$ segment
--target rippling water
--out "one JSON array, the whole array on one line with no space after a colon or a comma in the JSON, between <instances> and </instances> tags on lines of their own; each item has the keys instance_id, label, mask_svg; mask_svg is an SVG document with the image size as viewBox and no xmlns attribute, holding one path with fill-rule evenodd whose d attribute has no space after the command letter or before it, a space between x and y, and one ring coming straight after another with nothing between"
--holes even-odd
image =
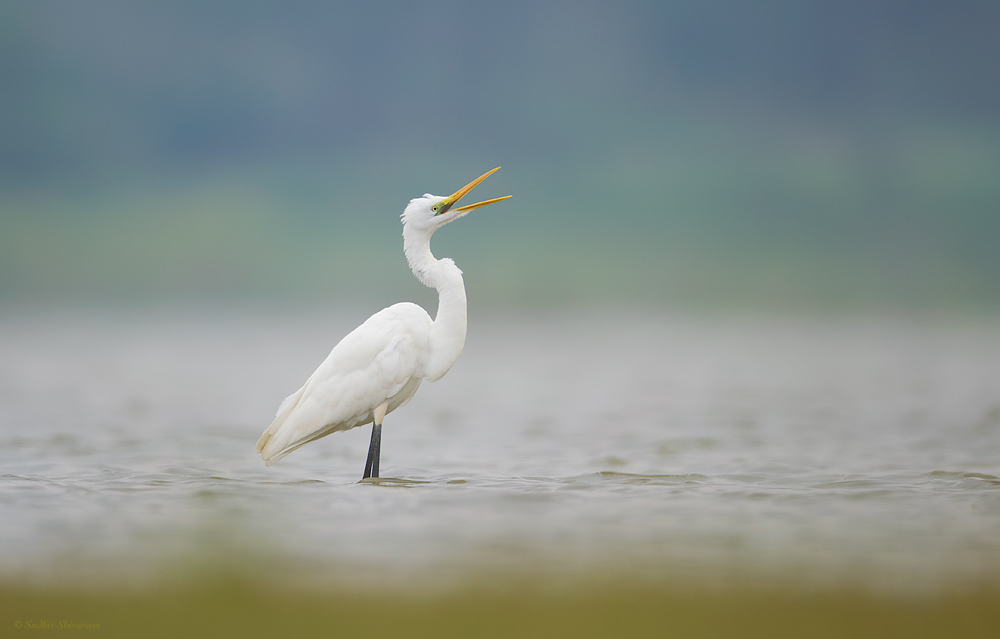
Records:
<instances>
[{"instance_id":1,"label":"rippling water","mask_svg":"<svg viewBox=\"0 0 1000 639\"><path fill-rule=\"evenodd\" d=\"M341 336L368 314L310 312L291 319L251 312L194 313L5 313L0 325L0 578L61 579L157 578L170 564L204 552L231 554L268 571L292 571L302 578L375 586L443 584L491 571L529 572L561 579L597 572L706 583L772 577L810 584L850 584L889 590L927 590L1000 579L1000 323L993 320L949 320L698 317L651 313L477 315L473 312L465 355L443 381L423 385L412 403L388 417L383 431L382 480L360 483L370 431L367 426L319 440L266 469L253 447L283 397L297 388Z\"/></svg>"}]
</instances>

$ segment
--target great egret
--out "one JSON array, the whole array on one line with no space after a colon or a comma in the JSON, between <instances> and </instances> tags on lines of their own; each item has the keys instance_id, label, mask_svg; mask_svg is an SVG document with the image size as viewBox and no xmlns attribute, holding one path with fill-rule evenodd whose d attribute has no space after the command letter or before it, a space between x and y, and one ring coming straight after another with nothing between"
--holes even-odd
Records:
<instances>
[{"instance_id":1,"label":"great egret","mask_svg":"<svg viewBox=\"0 0 1000 639\"><path fill-rule=\"evenodd\" d=\"M467 315L465 289L461 271L450 258L436 259L430 251L430 238L436 230L476 209L512 197L506 196L455 208L455 204L477 185L501 167L496 167L447 197L426 194L409 202L402 215L404 252L410 268L420 282L437 290L439 297L438 314L433 321L425 310L413 303L399 303L379 311L342 339L300 389L285 399L278 408L276 417L257 442L256 450L269 467L297 448L331 433L373 423L372 436L363 478L379 476L381 428L385 416L410 400L423 380L436 381L448 372L462 352L466 335Z\"/></svg>"}]
</instances>

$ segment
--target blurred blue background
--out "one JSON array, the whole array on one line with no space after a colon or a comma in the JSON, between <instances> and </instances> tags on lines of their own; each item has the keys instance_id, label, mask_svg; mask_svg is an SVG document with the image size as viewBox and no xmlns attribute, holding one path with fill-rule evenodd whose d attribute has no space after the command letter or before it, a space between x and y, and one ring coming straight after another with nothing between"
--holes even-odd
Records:
<instances>
[{"instance_id":1,"label":"blurred blue background","mask_svg":"<svg viewBox=\"0 0 1000 639\"><path fill-rule=\"evenodd\" d=\"M402 256L398 216L409 199L427 192L447 194L493 166L505 167L476 191L482 198L513 194L515 199L479 212L435 236L435 254L454 257L465 271L474 308L625 305L726 308L899 308L980 310L1000 308L1000 37L1000 3L883 1L479 2L164 2L7 0L0 7L0 297L3 304L294 303L388 304L409 297L433 306L433 295L414 282Z\"/></svg>"}]
</instances>

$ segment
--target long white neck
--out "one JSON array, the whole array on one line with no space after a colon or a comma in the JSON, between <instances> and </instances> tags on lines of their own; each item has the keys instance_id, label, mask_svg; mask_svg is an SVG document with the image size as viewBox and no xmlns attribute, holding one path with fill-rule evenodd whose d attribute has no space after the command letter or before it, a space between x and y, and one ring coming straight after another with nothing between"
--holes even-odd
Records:
<instances>
[{"instance_id":1,"label":"long white neck","mask_svg":"<svg viewBox=\"0 0 1000 639\"><path fill-rule=\"evenodd\" d=\"M430 251L430 233L413 229L404 225L403 233L404 243L404 252L411 270L421 283L437 290L439 298L438 310L431 327L430 338L430 352L425 367L425 376L428 381L435 381L448 372L463 350L467 326L467 303L462 272L450 258L436 259Z\"/></svg>"}]
</instances>

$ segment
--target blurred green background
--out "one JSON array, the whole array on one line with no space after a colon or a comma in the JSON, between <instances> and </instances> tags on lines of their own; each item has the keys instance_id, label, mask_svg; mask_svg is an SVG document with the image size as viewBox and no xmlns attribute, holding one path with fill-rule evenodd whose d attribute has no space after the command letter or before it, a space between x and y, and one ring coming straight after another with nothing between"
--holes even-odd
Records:
<instances>
[{"instance_id":1,"label":"blurred green background","mask_svg":"<svg viewBox=\"0 0 1000 639\"><path fill-rule=\"evenodd\" d=\"M261 304L434 302L410 276L402 256L398 216L409 199L427 192L447 194L493 166L505 167L476 191L484 198L512 193L516 199L477 213L436 236L435 253L454 257L466 273L471 302L479 307L647 305L725 308L886 308L993 310L1000 308L1000 37L1000 2L817 1L411 2L279 2L266 0L166 2L8 0L0 5L0 298L5 305L235 302Z\"/></svg>"}]
</instances>

